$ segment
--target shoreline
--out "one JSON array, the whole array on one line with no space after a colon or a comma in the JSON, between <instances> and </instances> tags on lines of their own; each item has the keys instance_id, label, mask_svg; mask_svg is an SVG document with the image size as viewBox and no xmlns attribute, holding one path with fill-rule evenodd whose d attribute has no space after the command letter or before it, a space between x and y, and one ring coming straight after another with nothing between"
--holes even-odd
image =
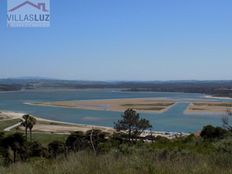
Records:
<instances>
[{"instance_id":1,"label":"shoreline","mask_svg":"<svg viewBox=\"0 0 232 174\"><path fill-rule=\"evenodd\" d=\"M76 127L77 129L81 128L82 129L99 129L103 131L113 131L114 129L110 127L102 126L92 125L82 124L66 122L53 120L42 118L36 115L31 115L39 122L47 122L49 125L49 123L58 124L57 126L65 126ZM23 120L21 117L27 113L22 113L10 111L0 111L0 115L4 115L8 118L6 119L2 119L2 121L7 120L19 119Z\"/></svg>"},{"instance_id":2,"label":"shoreline","mask_svg":"<svg viewBox=\"0 0 232 174\"><path fill-rule=\"evenodd\" d=\"M36 132L46 133L61 134L70 134L71 132L80 131L85 132L92 129L98 129L104 132L106 132L112 134L115 132L115 129L111 127L102 126L90 125L66 122L52 120L41 118L42 117L32 115L38 122L39 123L35 125L33 130ZM155 137L159 136L171 139L178 137L187 136L191 133L181 132L161 131L157 131L153 130L152 133ZM22 121L22 116L26 113L22 113L10 111L0 111L0 116L4 115L13 120L14 119L21 119ZM144 131L144 133L140 136L143 137L151 135L151 131ZM4 119L1 120L4 121ZM40 123L43 122L45 123Z\"/></svg>"},{"instance_id":3,"label":"shoreline","mask_svg":"<svg viewBox=\"0 0 232 174\"><path fill-rule=\"evenodd\" d=\"M205 98L212 99L221 99L232 100L232 98L228 97L218 97L210 95L206 95Z\"/></svg>"},{"instance_id":4,"label":"shoreline","mask_svg":"<svg viewBox=\"0 0 232 174\"><path fill-rule=\"evenodd\" d=\"M209 102L195 102L189 103L188 107L185 109L184 114L189 115L203 115L214 116L219 115L221 116L226 114L227 109L232 109L231 106L224 106L220 104L232 104L232 102L226 101L228 102L222 101L211 101Z\"/></svg>"}]
</instances>

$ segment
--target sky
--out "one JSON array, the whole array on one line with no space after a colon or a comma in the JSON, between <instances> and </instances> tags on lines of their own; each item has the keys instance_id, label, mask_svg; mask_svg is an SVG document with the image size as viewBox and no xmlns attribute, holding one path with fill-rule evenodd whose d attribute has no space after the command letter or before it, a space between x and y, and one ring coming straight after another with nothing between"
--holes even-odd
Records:
<instances>
[{"instance_id":1,"label":"sky","mask_svg":"<svg viewBox=\"0 0 232 174\"><path fill-rule=\"evenodd\" d=\"M232 80L232 0L52 0L50 5L51 25L49 28L7 28L6 24L7 8L7 0L0 0L0 78L19 77L41 77L61 79L84 80L139 80L143 81L152 80Z\"/></svg>"}]
</instances>

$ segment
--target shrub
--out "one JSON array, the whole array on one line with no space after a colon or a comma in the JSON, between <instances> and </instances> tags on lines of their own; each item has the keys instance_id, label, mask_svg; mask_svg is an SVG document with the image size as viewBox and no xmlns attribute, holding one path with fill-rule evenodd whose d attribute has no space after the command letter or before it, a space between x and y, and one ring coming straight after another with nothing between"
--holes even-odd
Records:
<instances>
[{"instance_id":1,"label":"shrub","mask_svg":"<svg viewBox=\"0 0 232 174\"><path fill-rule=\"evenodd\" d=\"M201 132L200 136L205 139L207 140L208 138L209 140L216 139L220 139L224 138L228 131L222 128L218 127L216 127L216 128L210 125L206 126L205 126Z\"/></svg>"},{"instance_id":2,"label":"shrub","mask_svg":"<svg viewBox=\"0 0 232 174\"><path fill-rule=\"evenodd\" d=\"M28 143L29 151L29 153L28 151L30 157L46 157L48 156L48 152L47 148L44 147L39 143L35 141L35 142Z\"/></svg>"},{"instance_id":3,"label":"shrub","mask_svg":"<svg viewBox=\"0 0 232 174\"><path fill-rule=\"evenodd\" d=\"M59 141L55 141L51 142L48 146L48 150L51 157L55 158L58 157L56 156L65 152L65 147L63 142Z\"/></svg>"}]
</instances>

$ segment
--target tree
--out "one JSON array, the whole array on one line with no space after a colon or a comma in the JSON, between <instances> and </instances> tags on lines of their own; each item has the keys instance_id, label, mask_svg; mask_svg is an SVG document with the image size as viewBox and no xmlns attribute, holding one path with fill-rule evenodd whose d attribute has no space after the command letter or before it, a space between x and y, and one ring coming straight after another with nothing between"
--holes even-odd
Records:
<instances>
[{"instance_id":1,"label":"tree","mask_svg":"<svg viewBox=\"0 0 232 174\"><path fill-rule=\"evenodd\" d=\"M32 130L34 126L36 123L36 119L28 114L24 115L23 116L24 122L23 120L22 125L23 126L25 127L25 131L26 141L28 137L28 128L30 132L30 141L32 141Z\"/></svg>"},{"instance_id":2,"label":"tree","mask_svg":"<svg viewBox=\"0 0 232 174\"><path fill-rule=\"evenodd\" d=\"M4 165L8 165L11 161L9 155L10 157L8 150L8 144L6 143L5 136L3 132L1 132L0 135L0 153L3 158Z\"/></svg>"},{"instance_id":3,"label":"tree","mask_svg":"<svg viewBox=\"0 0 232 174\"><path fill-rule=\"evenodd\" d=\"M100 146L102 142L103 144L106 140L107 133L100 131L102 130L95 129L93 129L86 132L86 139L87 139L90 146L93 150L96 155L100 152Z\"/></svg>"},{"instance_id":4,"label":"tree","mask_svg":"<svg viewBox=\"0 0 232 174\"><path fill-rule=\"evenodd\" d=\"M216 128L210 125L206 126L205 126L201 132L200 136L204 138L204 139L208 139L210 140L215 139L219 139L224 138L224 137L227 133L228 132L224 129L219 127L216 127Z\"/></svg>"},{"instance_id":5,"label":"tree","mask_svg":"<svg viewBox=\"0 0 232 174\"><path fill-rule=\"evenodd\" d=\"M25 133L26 139L27 141L28 128L30 115L28 114L24 115L23 116L24 122L23 120L22 125L23 126L25 127Z\"/></svg>"},{"instance_id":6,"label":"tree","mask_svg":"<svg viewBox=\"0 0 232 174\"><path fill-rule=\"evenodd\" d=\"M65 143L66 146L68 151L71 151L78 152L78 151L83 149L87 147L88 146L87 141L83 132L78 131L76 132L75 132L68 136L68 137Z\"/></svg>"},{"instance_id":7,"label":"tree","mask_svg":"<svg viewBox=\"0 0 232 174\"><path fill-rule=\"evenodd\" d=\"M230 125L229 118L230 116L231 118L232 114L231 105L226 111L226 117L225 115L222 119L223 125L224 128L230 131L232 131L232 126Z\"/></svg>"},{"instance_id":8,"label":"tree","mask_svg":"<svg viewBox=\"0 0 232 174\"><path fill-rule=\"evenodd\" d=\"M26 150L25 144L25 140L22 134L20 133L17 133L10 135L4 138L2 143L6 153L5 154L5 159L10 159L9 154L10 154L9 152L10 148L13 152L13 161L15 164L17 156L19 154L21 159L23 160L27 157L24 157L27 155Z\"/></svg>"},{"instance_id":9,"label":"tree","mask_svg":"<svg viewBox=\"0 0 232 174\"><path fill-rule=\"evenodd\" d=\"M114 128L118 131L127 131L128 139L130 141L132 141L144 132L144 130L145 130L152 127L152 125L150 125L149 120L143 119L141 119L139 115L135 110L131 109L127 109L122 116L122 120L120 120L116 123L113 124L115 124Z\"/></svg>"},{"instance_id":10,"label":"tree","mask_svg":"<svg viewBox=\"0 0 232 174\"><path fill-rule=\"evenodd\" d=\"M36 119L35 118L30 116L29 119L28 126L30 133L30 141L32 141L32 130L34 126L36 123Z\"/></svg>"},{"instance_id":11,"label":"tree","mask_svg":"<svg viewBox=\"0 0 232 174\"><path fill-rule=\"evenodd\" d=\"M48 155L47 150L46 148L42 146L43 145L35 141L33 142L29 142L27 146L28 150L28 153L30 157L47 157Z\"/></svg>"}]
</instances>

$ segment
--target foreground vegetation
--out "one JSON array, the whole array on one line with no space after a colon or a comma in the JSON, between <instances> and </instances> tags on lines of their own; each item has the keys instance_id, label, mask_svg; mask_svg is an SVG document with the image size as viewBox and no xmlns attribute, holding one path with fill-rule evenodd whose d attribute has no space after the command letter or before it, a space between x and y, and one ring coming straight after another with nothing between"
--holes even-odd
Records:
<instances>
[{"instance_id":1,"label":"foreground vegetation","mask_svg":"<svg viewBox=\"0 0 232 174\"><path fill-rule=\"evenodd\" d=\"M118 139L113 137L104 142L100 143L98 156L94 154L90 146L76 151L70 150L68 154L66 154L58 150L59 154L60 155L47 157L39 156L41 157L32 157L23 162L18 162L7 167L0 167L0 173L13 174L17 173L18 174L39 174L43 173L50 174L90 174L92 173L107 174L111 173L116 174L120 173L125 174L158 173L202 173L206 174L208 173L213 174L220 173L225 174L232 173L232 136L227 132L224 138L203 138L201 137L197 138L193 135L185 138L181 138L173 140L168 140L164 138L158 137L154 143L147 143L140 141L132 144L128 142L124 142L120 143ZM51 148L49 153L52 153Z\"/></svg>"},{"instance_id":2,"label":"foreground vegetation","mask_svg":"<svg viewBox=\"0 0 232 174\"><path fill-rule=\"evenodd\" d=\"M231 167L228 165L232 165L226 160L231 160L231 157L226 156L219 157L216 155L207 156L193 155L184 154L186 155L177 155L173 159L172 154L168 154L166 159L160 159L159 154L155 153L141 152L143 151L128 155L124 155L116 153L110 153L98 156L95 156L92 154L84 152L80 152L76 154L72 154L66 158L63 157L55 160L51 160L37 159L36 161L22 164L18 163L8 168L1 168L0 173L19 174L44 174L42 173L51 174L90 174L94 173L105 174L116 174L120 173L125 174L139 174L154 173L161 174L168 173L183 174L187 173L190 174L194 173L211 174L227 174L232 173ZM218 161L223 161L228 163L226 164L218 163Z\"/></svg>"},{"instance_id":3,"label":"foreground vegetation","mask_svg":"<svg viewBox=\"0 0 232 174\"><path fill-rule=\"evenodd\" d=\"M86 132L74 132L69 135L58 135L37 133L33 133L31 138L27 138L27 125L31 126L30 120L35 121L28 115L24 118L25 132L7 133L8 134L0 133L0 173L9 174L69 174L90 174L94 173L105 174L147 174L145 173L158 174L180 174L184 173L193 174L219 174L217 173L227 174L232 173L232 130L228 122L224 122L227 128L223 128L210 126L205 126L199 135L190 135L186 137L181 137L173 139L169 139L162 137L154 137L152 134L145 137L140 136L144 130L150 128L151 126L148 120L140 118L136 111L129 109L124 112L121 120L115 123L115 128L117 132L110 134L97 130L90 130Z\"/></svg>"}]
</instances>

